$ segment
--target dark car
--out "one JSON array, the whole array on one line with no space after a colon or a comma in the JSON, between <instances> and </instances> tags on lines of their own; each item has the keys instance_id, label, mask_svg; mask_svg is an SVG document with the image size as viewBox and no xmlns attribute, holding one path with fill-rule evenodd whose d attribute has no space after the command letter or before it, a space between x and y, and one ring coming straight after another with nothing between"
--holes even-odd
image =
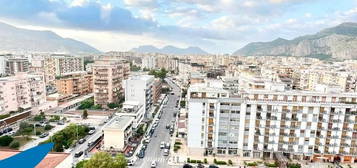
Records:
<instances>
[{"instance_id":1,"label":"dark car","mask_svg":"<svg viewBox=\"0 0 357 168\"><path fill-rule=\"evenodd\" d=\"M214 165L209 165L209 167L207 168L220 168L218 166Z\"/></svg>"},{"instance_id":2,"label":"dark car","mask_svg":"<svg viewBox=\"0 0 357 168\"><path fill-rule=\"evenodd\" d=\"M144 158L145 156L145 151L144 150L140 150L140 152L136 155L140 158Z\"/></svg>"},{"instance_id":3,"label":"dark car","mask_svg":"<svg viewBox=\"0 0 357 168\"><path fill-rule=\"evenodd\" d=\"M10 132L13 130L10 126L9 128L5 128L3 131L3 134Z\"/></svg>"},{"instance_id":4,"label":"dark car","mask_svg":"<svg viewBox=\"0 0 357 168\"><path fill-rule=\"evenodd\" d=\"M184 163L183 168L193 168L193 166L189 164L185 164Z\"/></svg>"},{"instance_id":5,"label":"dark car","mask_svg":"<svg viewBox=\"0 0 357 168\"><path fill-rule=\"evenodd\" d=\"M197 165L197 168L205 168L205 166L200 163Z\"/></svg>"},{"instance_id":6,"label":"dark car","mask_svg":"<svg viewBox=\"0 0 357 168\"><path fill-rule=\"evenodd\" d=\"M76 152L74 155L74 157L80 157L83 153L83 151L78 151L80 152Z\"/></svg>"}]
</instances>

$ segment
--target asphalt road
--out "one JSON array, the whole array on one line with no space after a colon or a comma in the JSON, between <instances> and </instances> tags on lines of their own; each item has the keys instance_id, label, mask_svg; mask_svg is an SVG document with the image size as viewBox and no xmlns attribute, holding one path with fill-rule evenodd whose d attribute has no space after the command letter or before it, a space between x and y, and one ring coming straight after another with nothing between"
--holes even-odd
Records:
<instances>
[{"instance_id":1,"label":"asphalt road","mask_svg":"<svg viewBox=\"0 0 357 168\"><path fill-rule=\"evenodd\" d=\"M173 117L174 112L178 112L179 108L176 108L176 103L179 98L180 94L180 89L174 84L170 80L166 80L168 83L173 89L174 95L168 94L168 100L166 106L163 107L161 117L149 144L148 145L145 153L145 157L142 159L138 159L132 167L139 168L150 168L151 166L152 161L156 161L157 163L157 168L166 168L173 167L168 165L168 161L170 156L163 156L163 149L160 149L160 145L162 141L166 142L171 142L170 137L169 130L165 128L167 124L171 124L175 119L174 115Z\"/></svg>"}]
</instances>

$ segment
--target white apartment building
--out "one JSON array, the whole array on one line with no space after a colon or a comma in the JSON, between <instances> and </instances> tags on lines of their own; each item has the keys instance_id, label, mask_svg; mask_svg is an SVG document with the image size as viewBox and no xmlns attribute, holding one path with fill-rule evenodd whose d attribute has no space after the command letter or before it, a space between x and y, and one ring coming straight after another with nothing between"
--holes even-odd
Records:
<instances>
[{"instance_id":1,"label":"white apartment building","mask_svg":"<svg viewBox=\"0 0 357 168\"><path fill-rule=\"evenodd\" d=\"M142 68L153 69L157 68L156 67L156 57L154 56L144 56L142 59Z\"/></svg>"},{"instance_id":2,"label":"white apartment building","mask_svg":"<svg viewBox=\"0 0 357 168\"><path fill-rule=\"evenodd\" d=\"M108 124L103 130L104 135L103 146L104 150L111 151L124 151L125 148L128 143L129 138L132 134L132 123L134 119L133 117L117 117L109 123Z\"/></svg>"},{"instance_id":3,"label":"white apartment building","mask_svg":"<svg viewBox=\"0 0 357 168\"><path fill-rule=\"evenodd\" d=\"M138 101L139 103L144 105L145 113L145 117L149 111L150 111L153 104L153 87L155 80L154 76L150 75L139 75L137 76L132 76L128 79L124 81L125 96L125 100L128 101Z\"/></svg>"},{"instance_id":4,"label":"white apartment building","mask_svg":"<svg viewBox=\"0 0 357 168\"><path fill-rule=\"evenodd\" d=\"M280 153L288 157L296 159L316 160L323 159L331 161L338 160L351 163L357 161L357 93L342 93L307 91L280 91L265 89L248 89L241 93L239 97L234 97L230 95L228 91L218 87L205 86L199 85L193 85L188 90L188 133L187 140L190 153L204 154L231 155L237 155L245 157L253 157L257 158L266 157L272 157L276 153Z\"/></svg>"},{"instance_id":5,"label":"white apartment building","mask_svg":"<svg viewBox=\"0 0 357 168\"><path fill-rule=\"evenodd\" d=\"M133 123L133 129L139 128L138 127L142 122L144 118L145 112L144 106L137 101L125 101L123 104L122 111L116 114L119 116L127 116L132 117L134 118Z\"/></svg>"},{"instance_id":6,"label":"white apartment building","mask_svg":"<svg viewBox=\"0 0 357 168\"><path fill-rule=\"evenodd\" d=\"M40 75L31 75L24 73L17 73L15 76L0 78L0 114L7 113L11 111L16 111L20 108L24 108L24 109L38 106L45 102L46 102L46 93L45 86L44 77Z\"/></svg>"}]
</instances>

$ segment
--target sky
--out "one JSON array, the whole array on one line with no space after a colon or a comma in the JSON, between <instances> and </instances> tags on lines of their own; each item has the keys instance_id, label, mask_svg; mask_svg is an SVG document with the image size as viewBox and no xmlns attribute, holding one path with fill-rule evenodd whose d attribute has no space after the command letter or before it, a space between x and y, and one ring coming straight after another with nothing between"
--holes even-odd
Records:
<instances>
[{"instance_id":1,"label":"sky","mask_svg":"<svg viewBox=\"0 0 357 168\"><path fill-rule=\"evenodd\" d=\"M231 53L249 43L259 41L269 41L279 38L291 39L298 36L316 33L322 29L334 26L344 22L357 22L357 0L0 0L0 21L19 27L37 30L50 30L63 37L75 39L86 43L102 51L126 51L141 45L152 45L158 47L169 45L180 47L197 46L213 54Z\"/></svg>"}]
</instances>

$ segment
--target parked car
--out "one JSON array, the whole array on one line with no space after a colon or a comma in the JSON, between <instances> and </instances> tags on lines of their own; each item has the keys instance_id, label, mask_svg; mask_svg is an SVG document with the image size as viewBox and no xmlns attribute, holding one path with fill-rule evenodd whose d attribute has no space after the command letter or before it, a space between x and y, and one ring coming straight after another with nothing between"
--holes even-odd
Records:
<instances>
[{"instance_id":1,"label":"parked car","mask_svg":"<svg viewBox=\"0 0 357 168\"><path fill-rule=\"evenodd\" d=\"M87 145L90 147L90 146L94 145L94 142L90 141L89 141Z\"/></svg>"},{"instance_id":2,"label":"parked car","mask_svg":"<svg viewBox=\"0 0 357 168\"><path fill-rule=\"evenodd\" d=\"M83 151L78 151L80 152L76 152L74 156L74 157L78 158L79 157L83 154Z\"/></svg>"},{"instance_id":3,"label":"parked car","mask_svg":"<svg viewBox=\"0 0 357 168\"><path fill-rule=\"evenodd\" d=\"M165 147L165 142L163 140L160 145L160 149L164 149Z\"/></svg>"},{"instance_id":4,"label":"parked car","mask_svg":"<svg viewBox=\"0 0 357 168\"><path fill-rule=\"evenodd\" d=\"M129 159L131 160L128 160L127 165L130 166L134 166L135 161L133 159Z\"/></svg>"},{"instance_id":5,"label":"parked car","mask_svg":"<svg viewBox=\"0 0 357 168\"><path fill-rule=\"evenodd\" d=\"M150 138L146 138L144 141L144 143L148 143L146 144L150 143L151 138L150 140Z\"/></svg>"},{"instance_id":6,"label":"parked car","mask_svg":"<svg viewBox=\"0 0 357 168\"><path fill-rule=\"evenodd\" d=\"M79 144L82 144L87 140L83 138L78 141Z\"/></svg>"},{"instance_id":7,"label":"parked car","mask_svg":"<svg viewBox=\"0 0 357 168\"><path fill-rule=\"evenodd\" d=\"M144 150L140 150L138 154L137 153L138 158L144 158L145 156L145 151Z\"/></svg>"},{"instance_id":8,"label":"parked car","mask_svg":"<svg viewBox=\"0 0 357 168\"><path fill-rule=\"evenodd\" d=\"M164 154L162 155L167 156L169 155L169 149L164 149Z\"/></svg>"},{"instance_id":9,"label":"parked car","mask_svg":"<svg viewBox=\"0 0 357 168\"><path fill-rule=\"evenodd\" d=\"M170 124L167 124L166 127L166 129L170 129Z\"/></svg>"},{"instance_id":10,"label":"parked car","mask_svg":"<svg viewBox=\"0 0 357 168\"><path fill-rule=\"evenodd\" d=\"M50 134L48 133L41 133L43 134L39 135L40 138L44 138L48 136Z\"/></svg>"},{"instance_id":11,"label":"parked car","mask_svg":"<svg viewBox=\"0 0 357 168\"><path fill-rule=\"evenodd\" d=\"M189 164L185 164L184 163L183 168L192 168L194 167Z\"/></svg>"},{"instance_id":12,"label":"parked car","mask_svg":"<svg viewBox=\"0 0 357 168\"><path fill-rule=\"evenodd\" d=\"M57 125L64 125L64 122L63 121L59 121L58 123L57 121Z\"/></svg>"},{"instance_id":13,"label":"parked car","mask_svg":"<svg viewBox=\"0 0 357 168\"><path fill-rule=\"evenodd\" d=\"M87 133L90 135L94 134L95 132L95 130L91 130Z\"/></svg>"},{"instance_id":14,"label":"parked car","mask_svg":"<svg viewBox=\"0 0 357 168\"><path fill-rule=\"evenodd\" d=\"M209 165L209 167L207 168L220 168L218 166L214 165Z\"/></svg>"},{"instance_id":15,"label":"parked car","mask_svg":"<svg viewBox=\"0 0 357 168\"><path fill-rule=\"evenodd\" d=\"M152 161L151 166L151 168L156 168L157 164L156 161Z\"/></svg>"},{"instance_id":16,"label":"parked car","mask_svg":"<svg viewBox=\"0 0 357 168\"><path fill-rule=\"evenodd\" d=\"M197 165L197 168L205 168L205 166L200 163Z\"/></svg>"},{"instance_id":17,"label":"parked car","mask_svg":"<svg viewBox=\"0 0 357 168\"><path fill-rule=\"evenodd\" d=\"M170 143L168 141L165 145L166 150L167 149L170 149Z\"/></svg>"}]
</instances>

